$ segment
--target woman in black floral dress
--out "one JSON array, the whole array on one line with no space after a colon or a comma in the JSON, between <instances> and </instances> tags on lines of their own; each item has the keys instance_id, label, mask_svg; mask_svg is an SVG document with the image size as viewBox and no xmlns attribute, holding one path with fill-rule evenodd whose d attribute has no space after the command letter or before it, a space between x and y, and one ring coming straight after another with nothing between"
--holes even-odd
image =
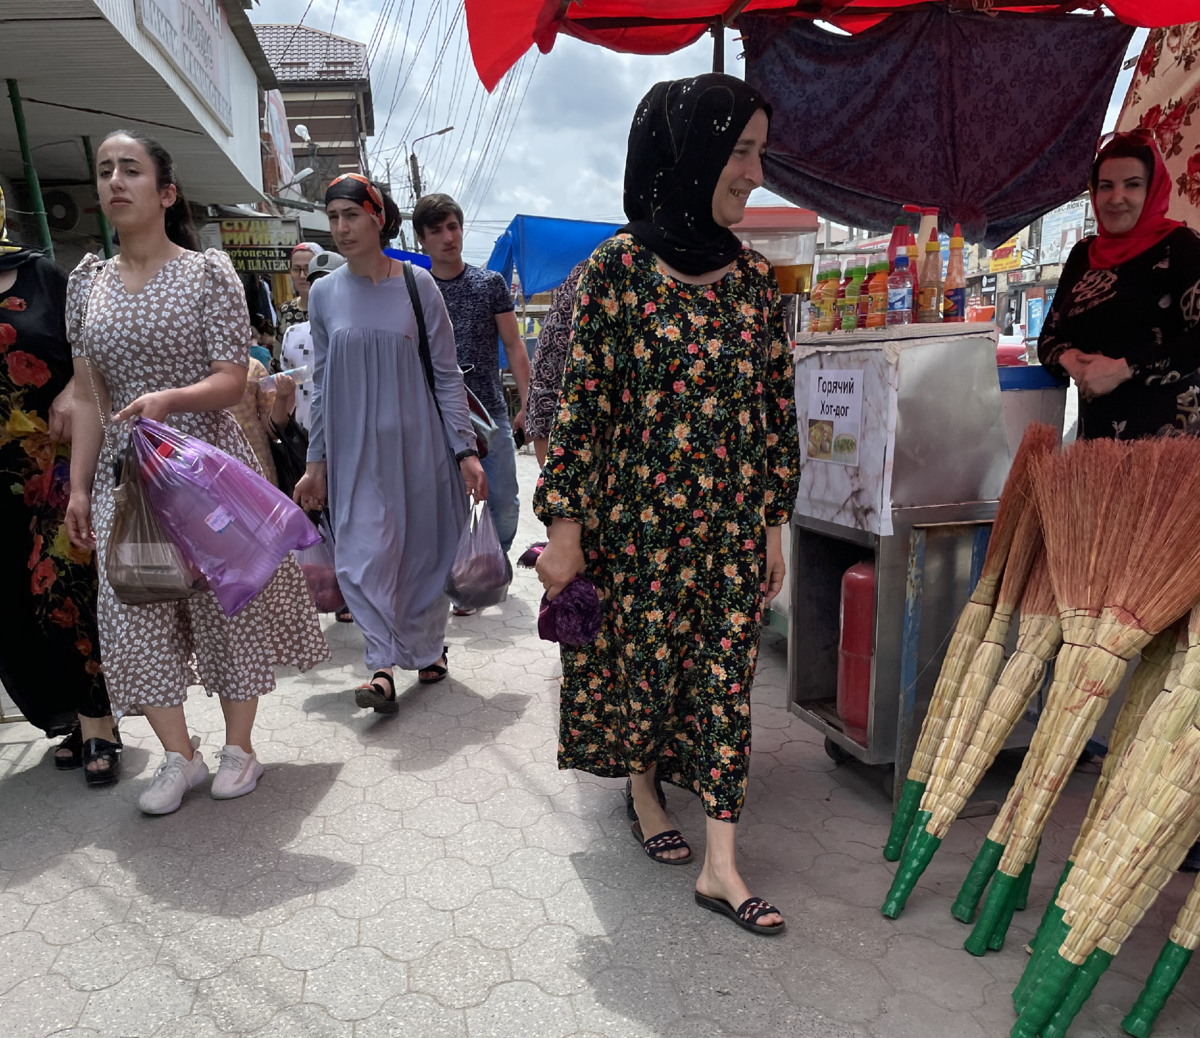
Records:
<instances>
[{"instance_id":1,"label":"woman in black floral dress","mask_svg":"<svg viewBox=\"0 0 1200 1038\"><path fill-rule=\"evenodd\" d=\"M596 250L579 284L572 345L535 508L551 530L537 573L551 598L579 571L595 583L606 606L603 625L595 644L563 650L559 765L606 776L630 776L638 823L633 830L652 859L674 865L691 860L690 847L670 825L652 790L655 776L699 795L708 817L706 860L696 885L697 902L758 934L782 933L783 917L767 901L751 896L735 865L735 831L745 792L751 734L750 697L763 608L778 591L785 572L779 538L795 497L799 453L790 365L775 281L765 259L743 248L728 228L742 218L749 193L761 184L769 111L759 94L731 76L709 75L655 86L640 105L631 131L625 186L626 229Z\"/></svg>"},{"instance_id":2,"label":"woman in black floral dress","mask_svg":"<svg viewBox=\"0 0 1200 1038\"><path fill-rule=\"evenodd\" d=\"M65 327L66 276L40 252L15 245L4 236L4 206L0 194L0 472L5 490L0 496L0 591L5 603L4 620L0 625L0 682L28 720L52 737L69 736L56 753L56 765L67 770L86 763L89 785L116 781L119 765L108 698L100 666L95 610L98 577L92 553L75 547L68 539L63 519L69 495L69 455L72 363Z\"/></svg>"},{"instance_id":3,"label":"woman in black floral dress","mask_svg":"<svg viewBox=\"0 0 1200 1038\"><path fill-rule=\"evenodd\" d=\"M1077 244L1067 260L1038 348L1041 362L1056 373L1070 374L1080 391L1079 437L1131 439L1149 436L1200 432L1200 234L1166 216L1171 190L1169 174L1147 130L1118 135L1099 151L1089 182L1100 233Z\"/></svg>"}]
</instances>

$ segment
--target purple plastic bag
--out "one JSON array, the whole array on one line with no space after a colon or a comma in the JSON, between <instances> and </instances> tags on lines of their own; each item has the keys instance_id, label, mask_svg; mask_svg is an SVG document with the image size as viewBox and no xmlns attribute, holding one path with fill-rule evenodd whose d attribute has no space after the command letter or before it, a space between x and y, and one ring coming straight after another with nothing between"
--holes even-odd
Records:
<instances>
[{"instance_id":1,"label":"purple plastic bag","mask_svg":"<svg viewBox=\"0 0 1200 1038\"><path fill-rule=\"evenodd\" d=\"M146 493L164 529L188 560L202 573L226 615L233 616L263 590L290 551L311 547L321 537L302 510L270 483L241 462L208 443L182 433L165 424L139 418L134 420L131 437L141 468Z\"/></svg>"},{"instance_id":2,"label":"purple plastic bag","mask_svg":"<svg viewBox=\"0 0 1200 1038\"><path fill-rule=\"evenodd\" d=\"M486 502L472 504L458 544L456 555L445 585L445 592L457 609L477 609L505 602L512 577L512 568L500 545Z\"/></svg>"}]
</instances>

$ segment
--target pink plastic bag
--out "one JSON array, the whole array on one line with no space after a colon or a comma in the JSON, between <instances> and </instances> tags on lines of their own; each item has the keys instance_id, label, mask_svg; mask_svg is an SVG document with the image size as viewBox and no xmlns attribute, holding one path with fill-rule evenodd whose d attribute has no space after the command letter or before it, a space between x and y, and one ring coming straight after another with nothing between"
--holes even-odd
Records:
<instances>
[{"instance_id":1,"label":"pink plastic bag","mask_svg":"<svg viewBox=\"0 0 1200 1038\"><path fill-rule=\"evenodd\" d=\"M345 607L345 601L338 584L334 558L334 546L327 515L322 514L318 526L321 539L315 544L296 553L317 611L323 613L335 613Z\"/></svg>"},{"instance_id":2,"label":"pink plastic bag","mask_svg":"<svg viewBox=\"0 0 1200 1038\"><path fill-rule=\"evenodd\" d=\"M321 537L302 510L270 483L241 462L208 443L186 435L165 424L139 418L134 420L131 437L141 468L146 493L164 529L188 560L202 573L226 615L233 616L263 590L289 552L311 546Z\"/></svg>"}]
</instances>

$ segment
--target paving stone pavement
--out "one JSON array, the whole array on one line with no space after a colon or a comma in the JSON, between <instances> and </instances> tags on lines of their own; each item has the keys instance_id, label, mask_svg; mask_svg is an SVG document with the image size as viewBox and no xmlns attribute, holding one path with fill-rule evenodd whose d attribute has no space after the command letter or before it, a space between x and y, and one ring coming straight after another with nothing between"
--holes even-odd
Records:
<instances>
[{"instance_id":1,"label":"paving stone pavement","mask_svg":"<svg viewBox=\"0 0 1200 1038\"><path fill-rule=\"evenodd\" d=\"M403 686L400 713L388 719L357 709L345 690L362 679L361 637L350 625L325 625L335 658L309 675L282 674L279 690L262 700L256 743L267 772L253 795L217 803L199 786L172 817L142 817L134 804L161 756L144 720L125 721L125 775L112 791L85 791L81 774L55 772L49 743L25 723L0 726L0 1033L6 1038L225 1038L734 1038L1002 1038L1014 1022L1009 994L1027 959L1023 951L1062 865L1094 780L1076 776L1047 834L1028 910L1018 916L1004 952L975 960L960 948L967 929L949 917L949 905L990 820L982 817L957 824L898 922L877 912L894 869L880 857L890 814L877 770L832 764L815 732L786 711L784 642L766 634L754 694L754 755L739 845L749 886L782 907L790 930L778 941L753 937L697 908L690 895L698 866L667 869L648 860L630 835L618 782L556 770L557 648L536 639L537 580L520 570L507 604L449 624L451 679L433 687ZM1179 876L1104 979L1071 1032L1072 1038L1115 1037L1190 885ZM1200 998L1193 973L1166 1007L1155 1035L1200 1037ZM196 690L187 711L210 762L223 740L219 706ZM669 809L700 854L704 817L693 797L669 789ZM518 461L527 503L536 471L531 456ZM538 528L526 508L517 549L537 538Z\"/></svg>"}]
</instances>

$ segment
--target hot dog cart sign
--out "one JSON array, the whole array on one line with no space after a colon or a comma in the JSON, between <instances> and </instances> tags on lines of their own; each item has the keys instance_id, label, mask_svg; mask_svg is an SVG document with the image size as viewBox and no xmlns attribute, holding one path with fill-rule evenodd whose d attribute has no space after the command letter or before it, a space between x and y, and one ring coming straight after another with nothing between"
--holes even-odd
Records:
<instances>
[{"instance_id":1,"label":"hot dog cart sign","mask_svg":"<svg viewBox=\"0 0 1200 1038\"><path fill-rule=\"evenodd\" d=\"M863 383L863 370L820 369L812 372L809 385L806 456L810 459L857 467L861 422Z\"/></svg>"}]
</instances>

